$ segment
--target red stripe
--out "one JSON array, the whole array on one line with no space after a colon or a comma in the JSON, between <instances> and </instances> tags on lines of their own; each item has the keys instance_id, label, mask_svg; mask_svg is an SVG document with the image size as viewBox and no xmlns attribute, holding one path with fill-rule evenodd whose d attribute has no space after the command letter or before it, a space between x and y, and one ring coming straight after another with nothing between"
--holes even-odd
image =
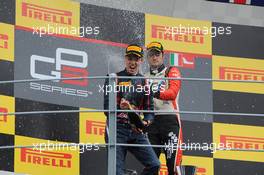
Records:
<instances>
[{"instance_id":1,"label":"red stripe","mask_svg":"<svg viewBox=\"0 0 264 175\"><path fill-rule=\"evenodd\" d=\"M94 39L81 37L75 36L66 35L62 34L45 34L45 35L58 37L61 38L66 38L68 39L81 41L86 42L94 43L98 44L102 44L118 47L125 48L129 45L127 44L114 42L101 40ZM33 28L26 27L22 26L17 26L16 24L15 29L27 31L32 32L34 31Z\"/></svg>"},{"instance_id":2,"label":"red stripe","mask_svg":"<svg viewBox=\"0 0 264 175\"><path fill-rule=\"evenodd\" d=\"M179 130L178 141L178 146L179 146L177 150L177 152L175 158L175 165L174 169L176 169L176 165L177 166L181 165L182 161L182 156L183 152L180 147L182 142L183 142L182 135L182 130L180 126Z\"/></svg>"}]
</instances>

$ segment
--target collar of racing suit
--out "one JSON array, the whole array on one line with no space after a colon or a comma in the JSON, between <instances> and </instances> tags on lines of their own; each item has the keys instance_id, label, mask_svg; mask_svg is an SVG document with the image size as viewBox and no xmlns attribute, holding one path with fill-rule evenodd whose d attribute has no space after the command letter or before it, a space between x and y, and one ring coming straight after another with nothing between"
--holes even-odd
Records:
<instances>
[{"instance_id":1,"label":"collar of racing suit","mask_svg":"<svg viewBox=\"0 0 264 175\"><path fill-rule=\"evenodd\" d=\"M165 69L165 65L163 63L159 68L155 69L151 69L150 67L150 74L155 75L158 73L159 73Z\"/></svg>"}]
</instances>

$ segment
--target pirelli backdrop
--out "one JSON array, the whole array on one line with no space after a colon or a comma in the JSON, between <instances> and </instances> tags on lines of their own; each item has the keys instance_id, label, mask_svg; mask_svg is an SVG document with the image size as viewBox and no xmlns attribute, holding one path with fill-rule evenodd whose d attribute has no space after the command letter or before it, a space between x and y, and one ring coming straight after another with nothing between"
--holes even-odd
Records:
<instances>
[{"instance_id":1,"label":"pirelli backdrop","mask_svg":"<svg viewBox=\"0 0 264 175\"><path fill-rule=\"evenodd\" d=\"M0 81L30 79L46 79L105 75L122 69L124 49L128 44L135 43L145 45L151 41L161 41L166 51L166 64L176 66L180 69L183 78L201 78L231 80L259 80L260 84L250 83L218 82L204 81L182 81L179 106L181 111L225 112L234 113L264 114L264 57L263 53L264 37L264 28L193 20L172 18L83 4L67 0L54 1L50 0L0 0ZM63 113L56 112L48 114L40 113L34 114L0 115L0 146L41 145L50 144L54 149L36 149L30 148L0 149L0 170L9 171L21 174L42 175L52 174L69 175L89 175L94 174L105 175L107 170L107 154L105 148L100 148L94 143L104 143L105 119L103 113L95 113L73 112ZM21 83L10 83L0 84L0 112L5 113L33 111L53 111L99 109L103 109L103 94L101 90L104 80L100 79L78 80L34 81ZM228 145L232 148L251 149L264 149L264 117L254 116L189 114L182 114L184 143L212 144L211 143ZM219 151L215 152L198 150L184 150L183 164L189 164L198 166L197 175L238 175L264 174L264 152ZM139 171L142 167L136 159L129 154L127 161L127 167ZM58 145L68 143L76 144L83 143L91 143L85 147L62 149L55 149ZM164 156L160 158L162 163L160 175L167 175ZM148 69L146 62L142 67L142 74ZM196 27L195 33L185 29L189 27Z\"/></svg>"}]
</instances>

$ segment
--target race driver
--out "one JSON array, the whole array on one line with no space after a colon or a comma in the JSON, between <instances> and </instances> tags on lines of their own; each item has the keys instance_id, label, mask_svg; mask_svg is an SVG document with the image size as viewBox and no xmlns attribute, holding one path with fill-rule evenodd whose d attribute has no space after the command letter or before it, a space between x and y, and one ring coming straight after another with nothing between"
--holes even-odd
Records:
<instances>
[{"instance_id":1,"label":"race driver","mask_svg":"<svg viewBox=\"0 0 264 175\"><path fill-rule=\"evenodd\" d=\"M180 146L182 142L182 131L180 117L178 113L166 113L165 111L179 110L178 105L178 99L181 86L181 81L179 80L152 79L148 79L149 83L152 87L156 86L156 93L154 88L153 90L154 96L154 109L164 111L161 113L155 113L154 121L148 128L148 136L150 141L152 145L169 145ZM181 78L180 71L175 67L166 67L164 64L164 50L162 44L159 42L152 42L147 45L147 60L149 64L150 70L144 75L147 77L155 77L162 78L166 77L173 78ZM177 170L175 168L181 164L182 156L182 151L179 147L172 149L163 149L166 157L166 163L168 170L169 175L175 175ZM162 151L162 148L153 148L158 158Z\"/></svg>"},{"instance_id":2,"label":"race driver","mask_svg":"<svg viewBox=\"0 0 264 175\"><path fill-rule=\"evenodd\" d=\"M117 104L116 108L120 110L128 110L132 109L139 110L147 110L154 111L153 97L149 90L146 90L148 87L145 79L133 79L128 77L133 77L137 76L144 77L139 72L139 67L143 60L143 48L137 45L133 44L128 46L125 53L125 69L117 73L116 72L117 77L125 76L129 78L117 78L116 84L120 87L115 89L119 91L117 93ZM133 147L127 146L116 146L116 165L117 175L124 175L125 171L125 163L127 151L129 151L142 163L144 167L142 175L153 175L158 173L160 165L160 162L152 148L148 146ZM116 137L117 143L122 144L139 144L150 145L149 141L145 133L131 125L131 122L129 117L129 113L125 112L117 112L117 126ZM151 122L153 120L154 114L150 112L151 113L144 113L144 117L143 122L145 126L148 126ZM109 109L109 95L105 88L104 99L104 109ZM109 81L107 77L104 87L106 88L109 84ZM137 90L141 87L146 87L145 90ZM106 128L106 143L108 140L107 133L108 133ZM126 87L130 89L130 90L123 88L121 87ZM104 113L108 117L108 113ZM108 121L107 124L108 127Z\"/></svg>"}]
</instances>

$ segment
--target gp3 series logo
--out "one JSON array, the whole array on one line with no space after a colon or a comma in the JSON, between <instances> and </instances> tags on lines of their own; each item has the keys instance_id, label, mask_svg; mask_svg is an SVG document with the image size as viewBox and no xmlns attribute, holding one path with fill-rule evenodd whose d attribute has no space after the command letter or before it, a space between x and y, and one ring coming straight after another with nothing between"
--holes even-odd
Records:
<instances>
[{"instance_id":1,"label":"gp3 series logo","mask_svg":"<svg viewBox=\"0 0 264 175\"><path fill-rule=\"evenodd\" d=\"M33 78L40 79L59 79L64 78L83 77L88 77L88 71L87 69L88 65L88 56L86 52L82 51L75 50L63 48L56 48L56 58L47 57L38 55L32 55L30 59L30 74ZM32 89L50 92L59 92L62 94L77 96L86 97L92 93L87 91L82 90L49 85L30 82L30 88ZM88 86L88 80L85 78L84 79L72 80L52 80L55 82L59 82L65 85L67 84L74 86L83 87L83 88ZM44 70L38 69L42 66L47 66L52 70L48 72Z\"/></svg>"},{"instance_id":2,"label":"gp3 series logo","mask_svg":"<svg viewBox=\"0 0 264 175\"><path fill-rule=\"evenodd\" d=\"M55 79L74 77L87 77L88 75L87 67L88 65L88 56L86 52L69 49L61 48L57 48L56 51L56 58L44 57L45 56L33 55L31 56L30 69L30 73L33 78L42 79L48 79L57 78ZM47 63L54 64L55 64L56 68L55 67L56 71L51 71L50 75L41 74L36 72L36 64L39 62ZM87 86L88 82L86 78L81 80L63 80L64 83L82 86ZM63 60L62 57L63 54L66 54L75 56L79 56L81 58L81 62L77 61Z\"/></svg>"}]
</instances>

